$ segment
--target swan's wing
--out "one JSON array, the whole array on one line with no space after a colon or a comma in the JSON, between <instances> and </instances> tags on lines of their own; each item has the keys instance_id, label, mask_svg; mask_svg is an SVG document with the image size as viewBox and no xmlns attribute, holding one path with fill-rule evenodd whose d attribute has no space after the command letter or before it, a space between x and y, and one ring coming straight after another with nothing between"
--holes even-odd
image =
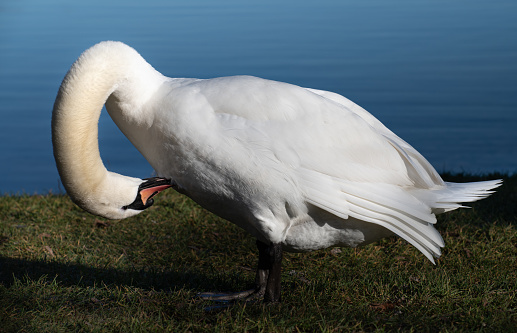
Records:
<instances>
[{"instance_id":1,"label":"swan's wing","mask_svg":"<svg viewBox=\"0 0 517 333\"><path fill-rule=\"evenodd\" d=\"M436 222L436 218L429 207L403 188L390 184L354 182L346 181L329 176L316 171L302 168L297 170L300 183L304 189L308 202L337 216L343 218L351 217L380 225L400 236L418 249L430 260L434 263L433 257L437 257L441 254L440 247L444 246L443 239L433 226Z\"/></svg>"},{"instance_id":2,"label":"swan's wing","mask_svg":"<svg viewBox=\"0 0 517 333\"><path fill-rule=\"evenodd\" d=\"M338 184L340 194L347 203L348 215L356 218L383 226L406 240L422 252L430 260L434 263L433 256L437 257L441 254L440 247L444 246L443 239L433 226L437 219L429 207L404 188L397 185L386 183L377 183L353 182L334 178L333 184ZM441 178L435 170L421 154L387 128L378 120L365 110L356 104L342 96L335 93L311 89L307 89L310 91L335 102L359 116L391 145L396 150L404 164L407 175L414 183L414 187L426 189L436 187L444 184ZM322 180L329 177L311 170L304 169L300 172L307 188L312 184L329 182ZM322 197L319 202L325 202Z\"/></svg>"},{"instance_id":3,"label":"swan's wing","mask_svg":"<svg viewBox=\"0 0 517 333\"><path fill-rule=\"evenodd\" d=\"M284 83L251 77L227 77L195 82L192 90L197 90L203 99L206 106L211 108L216 115L218 123L225 133L241 137L238 140L247 141L248 132L264 132L264 145L273 151L281 162L288 155L293 163L299 162L305 167L342 179L354 181L375 182L412 186L416 183L425 183L424 179L411 179L414 175L405 171L413 162L412 154L420 155L387 129L371 115L358 107L353 108L304 88Z\"/></svg>"},{"instance_id":4,"label":"swan's wing","mask_svg":"<svg viewBox=\"0 0 517 333\"><path fill-rule=\"evenodd\" d=\"M410 145L391 131L372 115L360 106L341 95L332 92L313 89L306 89L312 92L337 103L352 111L359 116L371 126L379 133L383 135L404 157L405 162L412 179L417 187L428 188L437 185L444 186L443 180L429 162L417 151Z\"/></svg>"},{"instance_id":5,"label":"swan's wing","mask_svg":"<svg viewBox=\"0 0 517 333\"><path fill-rule=\"evenodd\" d=\"M297 184L307 202L344 219L350 216L383 226L402 237L419 249L433 262L432 256L439 256L444 241L432 225L436 220L429 207L413 196L408 190L417 187L428 188L442 182L434 170L414 149L386 128L370 114L347 100L324 92L316 91L276 82L251 78L228 78L218 82L211 88L204 90L204 96L217 115L218 125L226 137L230 136L250 147L267 157L268 167L288 173Z\"/></svg>"}]
</instances>

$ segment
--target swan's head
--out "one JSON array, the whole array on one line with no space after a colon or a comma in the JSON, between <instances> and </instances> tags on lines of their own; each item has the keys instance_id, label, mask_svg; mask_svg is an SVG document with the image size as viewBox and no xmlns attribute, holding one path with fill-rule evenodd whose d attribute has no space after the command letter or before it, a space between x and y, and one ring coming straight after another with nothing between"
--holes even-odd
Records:
<instances>
[{"instance_id":1,"label":"swan's head","mask_svg":"<svg viewBox=\"0 0 517 333\"><path fill-rule=\"evenodd\" d=\"M160 192L170 187L172 182L168 179L156 177L145 179L131 178L114 173L108 172L107 177L97 186L86 189L84 185L80 189L75 186L65 186L72 200L79 206L92 214L111 219L124 219L138 214L150 207L154 202L153 197Z\"/></svg>"}]
</instances>

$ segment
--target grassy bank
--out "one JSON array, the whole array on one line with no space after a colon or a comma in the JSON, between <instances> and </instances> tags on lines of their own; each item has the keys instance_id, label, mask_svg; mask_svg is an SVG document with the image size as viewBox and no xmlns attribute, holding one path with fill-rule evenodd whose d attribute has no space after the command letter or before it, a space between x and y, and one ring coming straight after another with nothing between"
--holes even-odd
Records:
<instances>
[{"instance_id":1,"label":"grassy bank","mask_svg":"<svg viewBox=\"0 0 517 333\"><path fill-rule=\"evenodd\" d=\"M113 331L225 331L291 332L378 331L398 330L419 332L460 331L514 332L517 326L517 176L505 177L505 184L491 198L472 204L472 209L459 210L439 217L438 227L447 245L435 267L405 241L394 238L358 249L331 249L305 254L285 254L283 269L283 303L274 305L240 304L225 309L205 310L212 303L195 298L198 291L244 290L253 279L257 258L254 240L243 231L201 209L189 200L171 191L159 195L156 205L137 217L121 221L102 220L80 210L65 196L0 196L0 332ZM478 177L446 176L449 180L470 181Z\"/></svg>"}]
</instances>

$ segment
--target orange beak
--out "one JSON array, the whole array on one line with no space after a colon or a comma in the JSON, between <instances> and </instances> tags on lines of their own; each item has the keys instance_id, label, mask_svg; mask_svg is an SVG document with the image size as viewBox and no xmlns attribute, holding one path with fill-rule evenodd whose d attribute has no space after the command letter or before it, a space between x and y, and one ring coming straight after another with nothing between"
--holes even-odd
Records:
<instances>
[{"instance_id":1,"label":"orange beak","mask_svg":"<svg viewBox=\"0 0 517 333\"><path fill-rule=\"evenodd\" d=\"M144 179L140 185L138 189L138 193L136 198L134 202L126 206L122 207L122 209L126 209L143 210L151 206L154 202L153 197L160 192L170 187L172 187L171 180L169 179L157 177L151 177L153 178Z\"/></svg>"},{"instance_id":2,"label":"orange beak","mask_svg":"<svg viewBox=\"0 0 517 333\"><path fill-rule=\"evenodd\" d=\"M150 199L155 196L155 195L168 188L172 186L170 185L159 185L153 187L147 188L140 190L141 199L144 205L147 205L149 199Z\"/></svg>"}]
</instances>

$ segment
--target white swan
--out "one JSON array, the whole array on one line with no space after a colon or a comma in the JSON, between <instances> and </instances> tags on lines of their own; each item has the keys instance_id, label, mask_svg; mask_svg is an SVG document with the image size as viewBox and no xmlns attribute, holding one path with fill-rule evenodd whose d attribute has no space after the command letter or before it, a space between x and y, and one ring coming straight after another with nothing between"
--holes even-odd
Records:
<instances>
[{"instance_id":1,"label":"white swan","mask_svg":"<svg viewBox=\"0 0 517 333\"><path fill-rule=\"evenodd\" d=\"M462 207L459 203L474 201L487 196L501 181L492 181L461 184L444 182L430 164L412 147L393 133L365 110L338 94L247 76L226 77L207 80L167 78L151 67L135 50L120 42L102 42L85 51L69 70L60 88L53 110L52 133L55 159L64 186L74 202L90 213L114 219L124 218L137 214L152 204L151 196L170 186L187 195L207 209L245 229L256 238L260 254L256 289L226 298L264 295L266 301L278 301L280 297L280 268L282 248L291 251L309 251L335 246L353 247L369 243L394 233L411 243L433 262L445 244L433 226L436 214ZM135 179L107 171L99 156L97 124L104 103L114 122L143 155L162 178Z\"/></svg>"}]
</instances>

